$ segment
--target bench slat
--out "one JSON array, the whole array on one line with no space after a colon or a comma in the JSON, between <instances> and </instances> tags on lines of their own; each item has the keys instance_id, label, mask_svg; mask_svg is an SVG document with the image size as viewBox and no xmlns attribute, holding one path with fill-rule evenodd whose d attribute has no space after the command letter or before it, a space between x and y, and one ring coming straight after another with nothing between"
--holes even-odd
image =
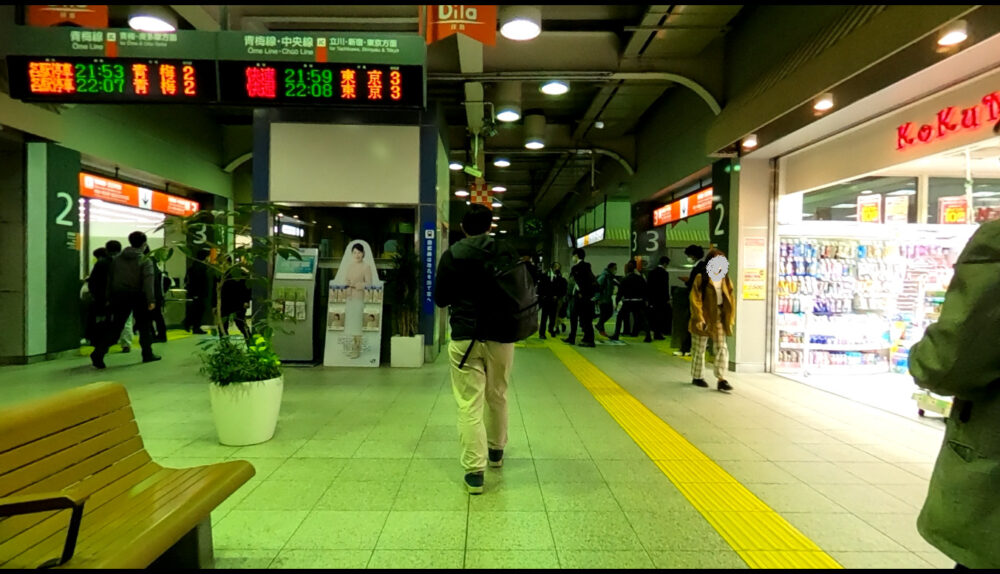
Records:
<instances>
[{"instance_id":1,"label":"bench slat","mask_svg":"<svg viewBox=\"0 0 1000 574\"><path fill-rule=\"evenodd\" d=\"M131 408L123 407L97 418L78 425L64 429L40 439L11 449L0 455L0 478L21 467L44 459L66 449L76 447L80 444L116 428L126 425L134 420L134 415Z\"/></svg>"},{"instance_id":2,"label":"bench slat","mask_svg":"<svg viewBox=\"0 0 1000 574\"><path fill-rule=\"evenodd\" d=\"M74 426L130 405L126 390L122 385L111 383L98 383L76 388L47 397L3 409L0 413L0 453L40 439L64 429Z\"/></svg>"}]
</instances>

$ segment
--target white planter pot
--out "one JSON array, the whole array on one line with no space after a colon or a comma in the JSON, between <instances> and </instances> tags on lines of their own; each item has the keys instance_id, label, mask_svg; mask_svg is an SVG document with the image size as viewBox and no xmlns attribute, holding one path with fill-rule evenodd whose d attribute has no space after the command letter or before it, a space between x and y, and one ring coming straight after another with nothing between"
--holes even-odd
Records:
<instances>
[{"instance_id":1,"label":"white planter pot","mask_svg":"<svg viewBox=\"0 0 1000 574\"><path fill-rule=\"evenodd\" d=\"M283 388L283 375L276 378L263 381L230 384L225 386L209 383L212 411L219 440L222 445L241 446L262 443L272 438L275 431L281 404Z\"/></svg>"},{"instance_id":2,"label":"white planter pot","mask_svg":"<svg viewBox=\"0 0 1000 574\"><path fill-rule=\"evenodd\" d=\"M391 359L391 367L418 368L422 366L424 362L424 337L422 334L412 337L401 337L397 336L391 337L391 347L390 351Z\"/></svg>"}]
</instances>

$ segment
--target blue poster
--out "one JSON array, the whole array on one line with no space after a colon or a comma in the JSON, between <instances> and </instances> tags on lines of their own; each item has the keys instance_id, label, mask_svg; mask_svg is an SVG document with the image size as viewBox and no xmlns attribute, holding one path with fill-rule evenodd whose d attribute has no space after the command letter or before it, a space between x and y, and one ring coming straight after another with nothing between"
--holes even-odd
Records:
<instances>
[{"instance_id":1,"label":"blue poster","mask_svg":"<svg viewBox=\"0 0 1000 574\"><path fill-rule=\"evenodd\" d=\"M435 311L434 294L435 267L436 245L436 225L434 221L425 221L423 225L422 244L422 258L424 268L423 279L423 311L426 316L433 316Z\"/></svg>"}]
</instances>

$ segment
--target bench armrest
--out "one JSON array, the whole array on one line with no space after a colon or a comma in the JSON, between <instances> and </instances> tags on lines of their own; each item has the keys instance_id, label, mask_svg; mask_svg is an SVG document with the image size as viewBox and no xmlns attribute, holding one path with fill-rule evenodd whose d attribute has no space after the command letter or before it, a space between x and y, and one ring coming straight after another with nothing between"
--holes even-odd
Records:
<instances>
[{"instance_id":1,"label":"bench armrest","mask_svg":"<svg viewBox=\"0 0 1000 574\"><path fill-rule=\"evenodd\" d=\"M0 518L63 509L72 509L69 527L61 558L49 560L39 567L48 568L61 565L69 561L73 556L82 518L84 503L88 497L78 497L66 492L57 493L38 493L12 496L0 498Z\"/></svg>"}]
</instances>

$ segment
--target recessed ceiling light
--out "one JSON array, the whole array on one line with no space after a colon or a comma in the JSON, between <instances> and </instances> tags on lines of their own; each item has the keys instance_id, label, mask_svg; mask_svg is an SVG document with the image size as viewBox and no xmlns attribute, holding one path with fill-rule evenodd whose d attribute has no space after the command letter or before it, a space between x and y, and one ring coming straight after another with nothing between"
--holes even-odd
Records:
<instances>
[{"instance_id":1,"label":"recessed ceiling light","mask_svg":"<svg viewBox=\"0 0 1000 574\"><path fill-rule=\"evenodd\" d=\"M277 213L278 217L284 217L283 213L278 213L278 215Z\"/></svg>"},{"instance_id":2,"label":"recessed ceiling light","mask_svg":"<svg viewBox=\"0 0 1000 574\"><path fill-rule=\"evenodd\" d=\"M489 234L491 237L495 237L496 235L497 234L492 232Z\"/></svg>"},{"instance_id":3,"label":"recessed ceiling light","mask_svg":"<svg viewBox=\"0 0 1000 574\"><path fill-rule=\"evenodd\" d=\"M597 129L604 129L605 125L606 124L602 121L598 121L594 122L594 127Z\"/></svg>"},{"instance_id":4,"label":"recessed ceiling light","mask_svg":"<svg viewBox=\"0 0 1000 574\"><path fill-rule=\"evenodd\" d=\"M455 192L455 196L460 197L467 197L471 194L466 190L456 190Z\"/></svg>"},{"instance_id":5,"label":"recessed ceiling light","mask_svg":"<svg viewBox=\"0 0 1000 574\"><path fill-rule=\"evenodd\" d=\"M466 201L466 205L471 205L471 202L470 201Z\"/></svg>"},{"instance_id":6,"label":"recessed ceiling light","mask_svg":"<svg viewBox=\"0 0 1000 574\"><path fill-rule=\"evenodd\" d=\"M916 194L916 190L907 189L903 189L888 193L887 195L896 196L910 196Z\"/></svg>"},{"instance_id":7,"label":"recessed ceiling light","mask_svg":"<svg viewBox=\"0 0 1000 574\"><path fill-rule=\"evenodd\" d=\"M874 192L871 190L864 190L860 192L860 193L864 195L871 194Z\"/></svg>"},{"instance_id":8,"label":"recessed ceiling light","mask_svg":"<svg viewBox=\"0 0 1000 574\"><path fill-rule=\"evenodd\" d=\"M503 186L493 186L491 191L498 193L502 193L507 191L507 188Z\"/></svg>"},{"instance_id":9,"label":"recessed ceiling light","mask_svg":"<svg viewBox=\"0 0 1000 574\"><path fill-rule=\"evenodd\" d=\"M459 171L463 169L464 168L464 164L460 162L452 161L449 165L449 169L455 171Z\"/></svg>"},{"instance_id":10,"label":"recessed ceiling light","mask_svg":"<svg viewBox=\"0 0 1000 574\"><path fill-rule=\"evenodd\" d=\"M501 35L511 40L520 41L530 40L538 36L541 31L541 10L538 6L508 5L500 7Z\"/></svg>"},{"instance_id":11,"label":"recessed ceiling light","mask_svg":"<svg viewBox=\"0 0 1000 574\"><path fill-rule=\"evenodd\" d=\"M843 203L845 204L840 204L832 206L832 208L838 208L842 209L851 208L856 208L857 206L856 204L848 203Z\"/></svg>"},{"instance_id":12,"label":"recessed ceiling light","mask_svg":"<svg viewBox=\"0 0 1000 574\"><path fill-rule=\"evenodd\" d=\"M943 29L937 43L941 46L950 46L958 44L965 41L968 37L967 32L967 24L965 20L957 20L950 24Z\"/></svg>"},{"instance_id":13,"label":"recessed ceiling light","mask_svg":"<svg viewBox=\"0 0 1000 574\"><path fill-rule=\"evenodd\" d=\"M502 234L506 234L509 232L506 230L501 230L500 233Z\"/></svg>"},{"instance_id":14,"label":"recessed ceiling light","mask_svg":"<svg viewBox=\"0 0 1000 574\"><path fill-rule=\"evenodd\" d=\"M1000 192L979 191L981 192L975 192L971 195L974 197L991 197L1000 196Z\"/></svg>"},{"instance_id":15,"label":"recessed ceiling light","mask_svg":"<svg viewBox=\"0 0 1000 574\"><path fill-rule=\"evenodd\" d=\"M134 30L151 33L171 33L176 31L177 27L177 23L176 19L171 12L161 6L155 5L150 5L146 6L139 6L129 15L129 26Z\"/></svg>"},{"instance_id":16,"label":"recessed ceiling light","mask_svg":"<svg viewBox=\"0 0 1000 574\"><path fill-rule=\"evenodd\" d=\"M500 219L500 217L498 216L494 216L492 217L493 221L499 221Z\"/></svg>"},{"instance_id":17,"label":"recessed ceiling light","mask_svg":"<svg viewBox=\"0 0 1000 574\"><path fill-rule=\"evenodd\" d=\"M519 120L521 116L519 111L514 107L508 107L501 110L497 115L497 119L504 122L513 122Z\"/></svg>"},{"instance_id":18,"label":"recessed ceiling light","mask_svg":"<svg viewBox=\"0 0 1000 574\"><path fill-rule=\"evenodd\" d=\"M492 207L495 208L501 208L502 206L502 204L496 201L495 200L492 204Z\"/></svg>"},{"instance_id":19,"label":"recessed ceiling light","mask_svg":"<svg viewBox=\"0 0 1000 574\"><path fill-rule=\"evenodd\" d=\"M567 93L569 90L569 84L562 81L555 80L543 84L540 88L541 92L548 95L561 95Z\"/></svg>"},{"instance_id":20,"label":"recessed ceiling light","mask_svg":"<svg viewBox=\"0 0 1000 574\"><path fill-rule=\"evenodd\" d=\"M542 149L546 146L542 141L538 140L530 140L525 143L525 148L532 150L537 150Z\"/></svg>"},{"instance_id":21,"label":"recessed ceiling light","mask_svg":"<svg viewBox=\"0 0 1000 574\"><path fill-rule=\"evenodd\" d=\"M757 135L752 133L748 135L743 139L742 146L743 148L750 149L755 148L758 144Z\"/></svg>"},{"instance_id":22,"label":"recessed ceiling light","mask_svg":"<svg viewBox=\"0 0 1000 574\"><path fill-rule=\"evenodd\" d=\"M834 107L834 101L832 93L825 93L816 98L813 106L815 110L820 111L825 111L830 109Z\"/></svg>"},{"instance_id":23,"label":"recessed ceiling light","mask_svg":"<svg viewBox=\"0 0 1000 574\"><path fill-rule=\"evenodd\" d=\"M499 158L494 161L493 165L497 167L504 168L508 167L511 165L509 160L508 160L504 158Z\"/></svg>"},{"instance_id":24,"label":"recessed ceiling light","mask_svg":"<svg viewBox=\"0 0 1000 574\"><path fill-rule=\"evenodd\" d=\"M498 224L496 223L492 223L491 226L491 228L497 228L498 226Z\"/></svg>"}]
</instances>

